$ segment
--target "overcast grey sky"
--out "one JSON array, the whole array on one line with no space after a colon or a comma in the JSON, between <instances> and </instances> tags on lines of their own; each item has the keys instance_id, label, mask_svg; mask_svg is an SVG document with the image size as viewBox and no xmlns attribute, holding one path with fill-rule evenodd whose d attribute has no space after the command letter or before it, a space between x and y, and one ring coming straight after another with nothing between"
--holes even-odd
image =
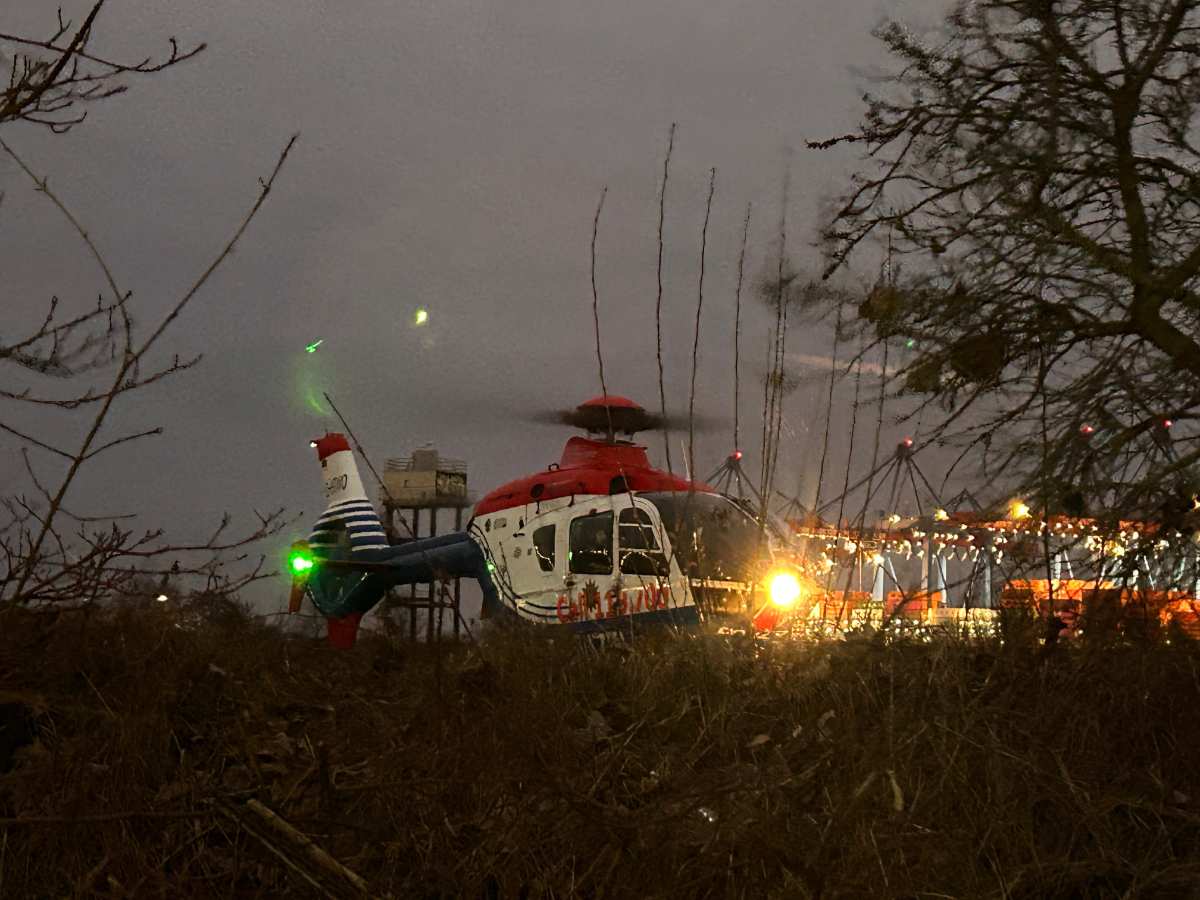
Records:
<instances>
[{"instance_id":1,"label":"overcast grey sky","mask_svg":"<svg viewBox=\"0 0 1200 900\"><path fill-rule=\"evenodd\" d=\"M709 167L718 168L705 292L699 406L729 414L735 262L745 204L754 203L748 274L758 275L774 250L784 169L791 165L789 252L809 264L820 202L840 188L854 165L850 153L806 151L803 141L846 132L857 122L865 81L852 70L885 62L871 29L887 16L927 15L941 3L879 0L614 0L605 4L548 0L331 3L314 0L109 0L93 47L130 60L165 50L167 36L210 45L198 59L155 78L131 81L129 93L93 107L88 121L64 137L14 127L5 132L93 231L145 322L168 308L232 232L291 132L301 137L274 193L234 255L172 331L165 350L205 355L199 367L122 405L113 427L165 426L165 436L132 447L82 484L74 505L95 510L126 504L183 536L205 531L224 509L248 523L251 507L320 511L315 465L306 441L336 424L305 401L328 389L378 462L428 441L469 462L476 493L555 461L565 432L513 423L506 410L572 406L597 392L588 270L592 215L602 186L609 189L599 236L598 284L609 387L652 406L657 396L653 319L658 182L669 124L679 122L667 208L664 311L669 395L685 406L703 205ZM93 301L101 282L78 240L8 160L0 161L0 251L7 331L37 315L51 293L76 306ZM806 432L823 426L823 386L815 382L790 398L780 483L790 487L817 462ZM747 451L753 458L767 326L765 310L749 297L743 347ZM54 13L43 0L9 0L0 16L0 31L46 34ZM725 433L705 437L696 454L706 475L730 449ZM792 335L797 355L828 355L829 334L811 328ZM0 437L0 491L14 487L17 443ZM417 307L430 311L427 325L413 326ZM302 352L317 337L326 340L317 354Z\"/></svg>"}]
</instances>

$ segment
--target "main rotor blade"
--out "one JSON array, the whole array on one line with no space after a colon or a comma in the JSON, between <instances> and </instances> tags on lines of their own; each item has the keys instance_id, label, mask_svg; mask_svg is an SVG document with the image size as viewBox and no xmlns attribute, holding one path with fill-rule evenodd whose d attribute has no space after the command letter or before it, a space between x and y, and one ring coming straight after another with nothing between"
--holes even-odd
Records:
<instances>
[{"instance_id":1,"label":"main rotor blade","mask_svg":"<svg viewBox=\"0 0 1200 900\"><path fill-rule=\"evenodd\" d=\"M665 419L659 414L638 408L620 407L584 407L573 409L543 409L521 414L520 418L531 423L551 425L564 425L591 432L605 433L611 428L615 434L630 434L662 430L665 424L672 431L685 433L688 429L688 417L687 413L673 412ZM692 427L696 433L710 433L728 427L728 422L721 418L697 413L692 420Z\"/></svg>"}]
</instances>

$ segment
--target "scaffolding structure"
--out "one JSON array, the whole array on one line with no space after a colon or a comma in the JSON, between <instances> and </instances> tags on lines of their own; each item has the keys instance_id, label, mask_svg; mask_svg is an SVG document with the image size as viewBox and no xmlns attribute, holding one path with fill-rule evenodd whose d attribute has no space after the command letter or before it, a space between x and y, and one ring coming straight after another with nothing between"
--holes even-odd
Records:
<instances>
[{"instance_id":1,"label":"scaffolding structure","mask_svg":"<svg viewBox=\"0 0 1200 900\"><path fill-rule=\"evenodd\" d=\"M439 527L449 524L438 517L444 510L452 514L453 531L462 531L465 510L471 503L467 489L467 463L462 460L442 457L434 447L423 447L406 456L387 459L383 475L380 500L384 513L384 527L390 543L394 545L439 535ZM446 632L446 618L449 613L451 634L457 640L464 624L461 612L461 579L456 577L419 585L415 584L391 590L380 605L382 613L398 626L409 640L438 641ZM424 630L421 627L420 614L425 610Z\"/></svg>"}]
</instances>

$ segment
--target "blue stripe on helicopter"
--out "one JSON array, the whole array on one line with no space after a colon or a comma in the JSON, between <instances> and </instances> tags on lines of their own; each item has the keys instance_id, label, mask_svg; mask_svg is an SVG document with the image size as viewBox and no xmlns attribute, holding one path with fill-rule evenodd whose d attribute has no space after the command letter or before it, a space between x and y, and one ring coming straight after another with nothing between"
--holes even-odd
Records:
<instances>
[{"instance_id":1,"label":"blue stripe on helicopter","mask_svg":"<svg viewBox=\"0 0 1200 900\"><path fill-rule=\"evenodd\" d=\"M369 531L365 532L351 533L346 534L352 546L359 546L365 543L378 543L388 547L387 535L381 531ZM341 532L329 532L313 532L309 538L309 544L315 546L335 546L341 541Z\"/></svg>"},{"instance_id":2,"label":"blue stripe on helicopter","mask_svg":"<svg viewBox=\"0 0 1200 900\"><path fill-rule=\"evenodd\" d=\"M344 501L331 505L326 508L325 512L331 512L340 510L351 507L362 506L372 506L371 502L364 498Z\"/></svg>"},{"instance_id":3,"label":"blue stripe on helicopter","mask_svg":"<svg viewBox=\"0 0 1200 900\"><path fill-rule=\"evenodd\" d=\"M345 533L353 541L367 539L386 539L386 533L381 529L372 527L353 529L314 529L310 536L310 542L327 542L331 540L336 543L341 534Z\"/></svg>"},{"instance_id":4,"label":"blue stripe on helicopter","mask_svg":"<svg viewBox=\"0 0 1200 900\"><path fill-rule=\"evenodd\" d=\"M381 522L373 512L356 512L348 514L321 519L316 523L316 527L337 522L358 523L367 522L377 524Z\"/></svg>"},{"instance_id":5,"label":"blue stripe on helicopter","mask_svg":"<svg viewBox=\"0 0 1200 900\"><path fill-rule=\"evenodd\" d=\"M691 626L699 623L699 610L694 605L642 612L598 619L567 622L559 620L556 613L540 613L529 609L527 605L515 608L510 600L502 604L502 609L507 613L525 619L551 620L543 624L560 627L573 632L585 633L626 629L632 625L641 626L665 624Z\"/></svg>"},{"instance_id":6,"label":"blue stripe on helicopter","mask_svg":"<svg viewBox=\"0 0 1200 900\"><path fill-rule=\"evenodd\" d=\"M346 530L353 536L367 534L385 535L383 529L376 523L366 523L364 524L347 526Z\"/></svg>"},{"instance_id":7,"label":"blue stripe on helicopter","mask_svg":"<svg viewBox=\"0 0 1200 900\"><path fill-rule=\"evenodd\" d=\"M356 499L344 500L329 506L327 511L332 510L351 505L370 505L370 501L364 498L358 498Z\"/></svg>"},{"instance_id":8,"label":"blue stripe on helicopter","mask_svg":"<svg viewBox=\"0 0 1200 900\"><path fill-rule=\"evenodd\" d=\"M372 533L381 535L385 534L381 524L378 520L344 521L318 523L314 526L311 533L315 535L325 533L336 533L344 530L352 534Z\"/></svg>"},{"instance_id":9,"label":"blue stripe on helicopter","mask_svg":"<svg viewBox=\"0 0 1200 900\"><path fill-rule=\"evenodd\" d=\"M348 526L344 528L330 527L316 526L310 534L309 545L315 548L336 547L340 542L343 531L349 539L351 551L382 549L386 549L390 546L385 533L377 522Z\"/></svg>"},{"instance_id":10,"label":"blue stripe on helicopter","mask_svg":"<svg viewBox=\"0 0 1200 900\"><path fill-rule=\"evenodd\" d=\"M322 515L317 521L318 524L334 521L368 518L378 521L378 517L374 510L370 508L359 508L357 507Z\"/></svg>"},{"instance_id":11,"label":"blue stripe on helicopter","mask_svg":"<svg viewBox=\"0 0 1200 900\"><path fill-rule=\"evenodd\" d=\"M356 552L372 550L386 550L391 548L391 545L385 542L373 539L369 540L352 541L350 545L351 552ZM317 541L309 541L310 548L314 550L336 550L339 545L333 542L324 543Z\"/></svg>"},{"instance_id":12,"label":"blue stripe on helicopter","mask_svg":"<svg viewBox=\"0 0 1200 900\"><path fill-rule=\"evenodd\" d=\"M331 505L324 511L326 514L339 512L351 508L374 508L369 500L363 499L345 501Z\"/></svg>"}]
</instances>

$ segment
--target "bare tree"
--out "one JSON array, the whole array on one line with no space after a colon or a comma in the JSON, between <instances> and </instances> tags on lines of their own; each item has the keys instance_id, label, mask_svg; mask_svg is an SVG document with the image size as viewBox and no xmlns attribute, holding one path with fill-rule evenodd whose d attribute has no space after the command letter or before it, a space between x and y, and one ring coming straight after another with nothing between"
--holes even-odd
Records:
<instances>
[{"instance_id":1,"label":"bare tree","mask_svg":"<svg viewBox=\"0 0 1200 900\"><path fill-rule=\"evenodd\" d=\"M115 404L139 389L189 369L199 358L155 362L150 353L159 350L165 332L227 257L267 197L295 139L288 142L269 177L261 181L257 199L228 242L156 325L137 327L130 306L132 292L122 286L100 248L106 236L92 233L11 143L5 130L0 149L77 232L83 250L97 266L102 286L95 301L64 315L59 297L50 298L40 324L15 337L0 336L0 430L22 442L21 460L27 479L23 489L0 500L0 605L92 600L114 595L144 580L202 576L204 591L232 591L261 575L262 559L235 574L230 565L247 559L246 546L283 527L282 510L258 516L257 524L243 535L228 535L230 520L226 515L206 540L183 544L168 542L160 529L138 527L135 513L109 510L84 514L67 506L68 493L95 464L131 442L162 433L160 428L108 437L103 429ZM203 45L181 52L173 37L165 59L117 63L91 47L92 30L105 2L97 0L77 28L60 15L49 36L41 39L2 33L0 38L23 49L9 62L8 86L0 97L0 127L20 123L44 126L58 134L84 121L87 105L125 91L129 78L151 75L185 62L203 49ZM79 437L70 444L56 443L22 423L31 409L68 415L79 428Z\"/></svg>"},{"instance_id":2,"label":"bare tree","mask_svg":"<svg viewBox=\"0 0 1200 900\"><path fill-rule=\"evenodd\" d=\"M90 45L93 27L105 4L105 0L97 0L79 26L75 27L58 12L57 25L47 37L41 38L0 32L0 39L21 48L9 63L8 86L0 97L0 124L19 120L45 126L58 134L85 120L87 103L109 98L128 89L125 77L155 74L189 59L206 49L202 44L181 52L175 39L170 37L170 53L162 59L149 58L133 63L116 62L92 52Z\"/></svg>"},{"instance_id":3,"label":"bare tree","mask_svg":"<svg viewBox=\"0 0 1200 900\"><path fill-rule=\"evenodd\" d=\"M870 168L855 176L824 229L829 275L867 241L888 239L899 261L893 282L876 287L854 310L877 339L902 338L914 351L901 380L942 412L936 438L957 441L1006 485L1038 492L1049 511L1151 517L1185 526L1197 492L1200 429L1200 151L1196 144L1196 106L1200 98L1200 0L971 0L959 3L933 38L922 38L895 21L877 32L900 67L878 93L868 96L861 130L810 147L852 143L864 148Z\"/></svg>"},{"instance_id":4,"label":"bare tree","mask_svg":"<svg viewBox=\"0 0 1200 900\"><path fill-rule=\"evenodd\" d=\"M754 282L754 292L774 321L767 335L767 353L760 377L762 390L759 493L763 504L758 515L765 518L767 505L775 491L779 451L789 429L786 425L785 406L787 401L804 383L823 376L804 376L801 369L789 362L789 334L828 324L834 337L833 368L828 377L830 384L830 402L825 415L828 430L834 384L854 371L861 354L839 362L836 357L845 330L839 318L832 323L825 322L831 309L836 310L862 294L857 279L851 279L847 285L825 280L796 266L786 253L767 259L766 268ZM817 494L825 468L822 463L818 476ZM785 236L781 227L779 247L784 245Z\"/></svg>"}]
</instances>

